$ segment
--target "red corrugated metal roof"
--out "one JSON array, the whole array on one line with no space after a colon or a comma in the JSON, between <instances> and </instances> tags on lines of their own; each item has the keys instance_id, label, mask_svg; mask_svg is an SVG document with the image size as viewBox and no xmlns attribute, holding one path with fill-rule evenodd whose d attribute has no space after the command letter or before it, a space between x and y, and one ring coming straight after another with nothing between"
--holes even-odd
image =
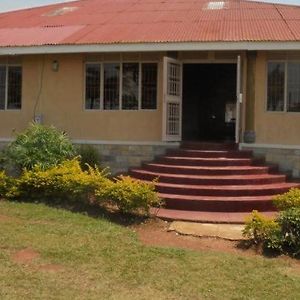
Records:
<instances>
[{"instance_id":1,"label":"red corrugated metal roof","mask_svg":"<svg viewBox=\"0 0 300 300\"><path fill-rule=\"evenodd\" d=\"M68 3L64 3L0 14L0 47L17 46L102 44L129 43L174 42L204 42L227 41L237 42L248 41L300 41L300 7L256 2L241 0L224 0L224 5L220 4L220 9L206 9L212 5L208 2L221 2L223 1L191 0L82 0Z\"/></svg>"}]
</instances>

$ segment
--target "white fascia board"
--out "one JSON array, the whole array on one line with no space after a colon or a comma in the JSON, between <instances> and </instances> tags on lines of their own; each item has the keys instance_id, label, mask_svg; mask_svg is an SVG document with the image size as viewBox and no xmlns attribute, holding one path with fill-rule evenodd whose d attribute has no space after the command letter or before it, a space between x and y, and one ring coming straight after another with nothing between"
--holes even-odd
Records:
<instances>
[{"instance_id":1,"label":"white fascia board","mask_svg":"<svg viewBox=\"0 0 300 300\"><path fill-rule=\"evenodd\" d=\"M300 41L296 42L189 42L167 43L140 43L116 44L78 45L55 45L35 46L13 47L0 47L0 55L9 55L32 54L49 54L72 53L86 53L109 52L132 52L165 51L203 51L214 50L212 51L225 50L237 51L246 50L289 50L300 50Z\"/></svg>"}]
</instances>

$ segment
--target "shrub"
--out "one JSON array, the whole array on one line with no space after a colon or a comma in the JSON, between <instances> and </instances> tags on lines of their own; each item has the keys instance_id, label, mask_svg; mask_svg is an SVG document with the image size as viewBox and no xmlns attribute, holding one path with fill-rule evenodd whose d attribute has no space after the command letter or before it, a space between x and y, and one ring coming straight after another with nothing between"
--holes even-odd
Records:
<instances>
[{"instance_id":1,"label":"shrub","mask_svg":"<svg viewBox=\"0 0 300 300\"><path fill-rule=\"evenodd\" d=\"M107 180L104 171L101 171L97 168L90 167L86 172L82 170L78 159L63 161L62 163L47 170L44 170L40 165L36 165L32 170L24 170L23 174L16 181L16 186L14 190L13 197L25 200L60 202L71 201L77 201L79 200L84 201L88 200L89 196L95 194L95 189L100 190Z\"/></svg>"},{"instance_id":2,"label":"shrub","mask_svg":"<svg viewBox=\"0 0 300 300\"><path fill-rule=\"evenodd\" d=\"M298 207L296 208L291 208L282 212L281 213L278 219L278 222L281 228L281 233L283 241L282 240L283 246L283 248L288 252L295 256L299 256L300 254L300 208Z\"/></svg>"},{"instance_id":3,"label":"shrub","mask_svg":"<svg viewBox=\"0 0 300 300\"><path fill-rule=\"evenodd\" d=\"M6 198L9 193L11 188L12 188L13 184L13 179L6 175L4 171L0 171L0 198Z\"/></svg>"},{"instance_id":4,"label":"shrub","mask_svg":"<svg viewBox=\"0 0 300 300\"><path fill-rule=\"evenodd\" d=\"M292 188L287 192L281 195L276 196L273 201L275 206L280 210L286 210L290 208L296 207L300 208L300 189L294 188Z\"/></svg>"},{"instance_id":5,"label":"shrub","mask_svg":"<svg viewBox=\"0 0 300 300\"><path fill-rule=\"evenodd\" d=\"M243 235L252 241L255 245L261 245L265 248L276 250L281 250L281 236L280 227L278 223L274 219L270 219L264 216L257 211L253 211L250 218L246 221L246 225L243 231Z\"/></svg>"},{"instance_id":6,"label":"shrub","mask_svg":"<svg viewBox=\"0 0 300 300\"><path fill-rule=\"evenodd\" d=\"M96 190L96 195L100 200L104 200L109 201L116 205L121 211L127 213L136 211L140 209L148 213L151 206L159 205L160 199L155 191L155 187L154 183L149 184L132 178L128 176L121 176L116 178L114 182L110 181L106 188Z\"/></svg>"},{"instance_id":7,"label":"shrub","mask_svg":"<svg viewBox=\"0 0 300 300\"><path fill-rule=\"evenodd\" d=\"M6 151L6 155L9 162L20 169L24 168L31 169L36 165L39 165L39 170L45 170L60 163L65 160L74 157L75 152L73 146L65 134L59 131L52 126L49 127L33 123L29 127L25 132L17 135L16 140L9 144Z\"/></svg>"},{"instance_id":8,"label":"shrub","mask_svg":"<svg viewBox=\"0 0 300 300\"><path fill-rule=\"evenodd\" d=\"M100 164L100 159L99 154L96 148L91 145L81 145L77 147L76 148L76 152L79 156L80 158L80 162L82 169L87 170L88 170L88 166L99 166Z\"/></svg>"}]
</instances>

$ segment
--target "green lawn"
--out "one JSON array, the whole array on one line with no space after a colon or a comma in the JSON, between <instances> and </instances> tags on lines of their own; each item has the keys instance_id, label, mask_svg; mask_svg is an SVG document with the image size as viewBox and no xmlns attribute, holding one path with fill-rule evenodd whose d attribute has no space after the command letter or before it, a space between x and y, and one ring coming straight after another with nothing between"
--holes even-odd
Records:
<instances>
[{"instance_id":1,"label":"green lawn","mask_svg":"<svg viewBox=\"0 0 300 300\"><path fill-rule=\"evenodd\" d=\"M209 251L198 252L173 249L146 247L139 242L136 235L130 230L100 218L96 219L81 214L50 208L41 204L20 204L0 201L0 299L136 299L267 299L300 299L300 271L294 266L295 262L257 257L245 257ZM26 264L15 263L11 256L19 250L29 247L37 251L41 256ZM56 272L46 271L40 267L46 264L58 264L62 268Z\"/></svg>"}]
</instances>

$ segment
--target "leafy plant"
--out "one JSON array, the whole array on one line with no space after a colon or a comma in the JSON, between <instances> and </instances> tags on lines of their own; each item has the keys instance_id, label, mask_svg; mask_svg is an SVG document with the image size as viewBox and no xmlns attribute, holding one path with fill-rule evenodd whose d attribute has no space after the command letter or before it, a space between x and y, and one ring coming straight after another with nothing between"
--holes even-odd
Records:
<instances>
[{"instance_id":1,"label":"leafy plant","mask_svg":"<svg viewBox=\"0 0 300 300\"><path fill-rule=\"evenodd\" d=\"M88 171L83 171L80 166L79 160L76 158L74 159L65 161L60 164L49 169L45 170L39 165L34 166L32 170L24 170L23 174L16 181L16 185L12 193L12 196L24 200L29 200L40 201L42 200L54 202L63 202L67 201L71 202L80 200L81 201L87 201L90 195L94 195L96 187L100 191L108 180L106 177L105 171L101 171L97 168L89 167Z\"/></svg>"},{"instance_id":2,"label":"leafy plant","mask_svg":"<svg viewBox=\"0 0 300 300\"><path fill-rule=\"evenodd\" d=\"M6 151L7 160L15 166L20 169L24 168L31 169L37 164L41 170L45 170L60 163L65 160L74 157L75 153L73 145L67 137L65 133L59 131L52 126L48 127L40 124L32 123L26 131L17 135L16 140L9 144Z\"/></svg>"},{"instance_id":3,"label":"leafy plant","mask_svg":"<svg viewBox=\"0 0 300 300\"><path fill-rule=\"evenodd\" d=\"M76 151L80 158L80 162L82 169L86 170L90 167L87 166L99 166L100 164L100 158L99 153L96 148L91 145L81 145L77 147L76 146Z\"/></svg>"},{"instance_id":4,"label":"leafy plant","mask_svg":"<svg viewBox=\"0 0 300 300\"><path fill-rule=\"evenodd\" d=\"M258 245L266 243L266 241L269 246L271 246L272 242L268 244L269 241L270 242L272 235L275 239L275 235L276 237L280 228L278 224L274 219L270 219L261 214L256 210L254 210L251 215L249 219L246 222L245 229L244 227L243 234L244 236L252 240L253 243Z\"/></svg>"},{"instance_id":5,"label":"leafy plant","mask_svg":"<svg viewBox=\"0 0 300 300\"><path fill-rule=\"evenodd\" d=\"M281 195L276 196L273 201L275 206L280 210L286 210L290 208L296 207L300 208L300 189L294 188L292 188L287 192Z\"/></svg>"},{"instance_id":6,"label":"leafy plant","mask_svg":"<svg viewBox=\"0 0 300 300\"><path fill-rule=\"evenodd\" d=\"M300 254L300 209L299 207L295 207L289 209L282 212L281 213L278 219L278 222L281 229L281 233L283 241L283 248L288 252L295 256L299 256Z\"/></svg>"},{"instance_id":7,"label":"leafy plant","mask_svg":"<svg viewBox=\"0 0 300 300\"><path fill-rule=\"evenodd\" d=\"M6 175L4 171L0 171L0 198L4 198L7 197L8 194L13 185L13 179Z\"/></svg>"},{"instance_id":8,"label":"leafy plant","mask_svg":"<svg viewBox=\"0 0 300 300\"><path fill-rule=\"evenodd\" d=\"M155 191L155 187L154 183L149 184L132 178L128 176L121 176L110 182L104 189L96 189L96 195L100 200L104 200L109 201L116 205L121 211L126 213L136 211L140 209L148 213L151 206L160 205L160 199Z\"/></svg>"}]
</instances>

